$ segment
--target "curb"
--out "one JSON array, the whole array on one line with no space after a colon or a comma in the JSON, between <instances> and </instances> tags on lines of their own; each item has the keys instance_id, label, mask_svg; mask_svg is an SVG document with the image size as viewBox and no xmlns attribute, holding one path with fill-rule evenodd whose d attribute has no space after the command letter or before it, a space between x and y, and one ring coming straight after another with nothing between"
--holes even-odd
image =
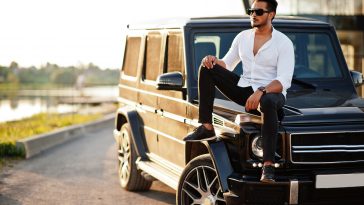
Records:
<instances>
[{"instance_id":1,"label":"curb","mask_svg":"<svg viewBox=\"0 0 364 205\"><path fill-rule=\"evenodd\" d=\"M61 144L66 142L77 138L88 132L91 132L97 129L104 127L113 123L114 122L115 114L108 114L101 119L91 122L83 124L78 125L74 125L62 128L56 130L51 132L33 136L29 138L16 141L16 147L19 149L24 150L26 159L30 158L44 151ZM112 131L109 132L112 134Z\"/></svg>"}]
</instances>

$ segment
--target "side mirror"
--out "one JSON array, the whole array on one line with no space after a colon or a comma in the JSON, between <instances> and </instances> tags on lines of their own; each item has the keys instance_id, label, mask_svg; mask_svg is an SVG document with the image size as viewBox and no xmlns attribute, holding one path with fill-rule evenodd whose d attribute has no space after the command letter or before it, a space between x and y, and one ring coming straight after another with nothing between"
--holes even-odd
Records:
<instances>
[{"instance_id":1,"label":"side mirror","mask_svg":"<svg viewBox=\"0 0 364 205\"><path fill-rule=\"evenodd\" d=\"M359 87L359 86L363 85L363 74L359 72L355 71L350 71L351 76L355 87Z\"/></svg>"},{"instance_id":2,"label":"side mirror","mask_svg":"<svg viewBox=\"0 0 364 205\"><path fill-rule=\"evenodd\" d=\"M157 81L157 89L160 90L173 90L182 91L183 89L183 76L181 72L171 72L169 73L165 73L158 76Z\"/></svg>"}]
</instances>

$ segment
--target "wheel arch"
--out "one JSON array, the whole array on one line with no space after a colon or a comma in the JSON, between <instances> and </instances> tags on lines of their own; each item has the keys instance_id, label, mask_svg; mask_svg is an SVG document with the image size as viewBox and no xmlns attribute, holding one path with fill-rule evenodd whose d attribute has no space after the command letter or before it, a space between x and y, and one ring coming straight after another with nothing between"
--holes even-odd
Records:
<instances>
[{"instance_id":1,"label":"wheel arch","mask_svg":"<svg viewBox=\"0 0 364 205\"><path fill-rule=\"evenodd\" d=\"M186 142L185 147L185 162L186 164L190 162L193 159L199 156L204 154L208 154L209 152L207 146L202 143L190 142Z\"/></svg>"},{"instance_id":2,"label":"wheel arch","mask_svg":"<svg viewBox=\"0 0 364 205\"><path fill-rule=\"evenodd\" d=\"M123 113L117 112L115 120L115 129L118 131L120 131L122 126L126 123L127 123L127 118L125 114L126 113Z\"/></svg>"},{"instance_id":3,"label":"wheel arch","mask_svg":"<svg viewBox=\"0 0 364 205\"><path fill-rule=\"evenodd\" d=\"M146 146L145 140L145 136L141 128L143 125L137 111L131 107L127 106L126 106L119 108L117 111L115 122L115 128L118 132L125 123L129 123L131 131L131 136L137 155L142 159L140 160L145 160L148 158L146 154L147 151Z\"/></svg>"},{"instance_id":4,"label":"wheel arch","mask_svg":"<svg viewBox=\"0 0 364 205\"><path fill-rule=\"evenodd\" d=\"M216 141L210 141L204 142L204 144L207 148L212 159L214 165L219 177L218 176L219 182L223 192L227 192L229 190L228 185L228 177L233 174L234 170L229 156L228 150L224 141L223 140L220 140Z\"/></svg>"}]
</instances>

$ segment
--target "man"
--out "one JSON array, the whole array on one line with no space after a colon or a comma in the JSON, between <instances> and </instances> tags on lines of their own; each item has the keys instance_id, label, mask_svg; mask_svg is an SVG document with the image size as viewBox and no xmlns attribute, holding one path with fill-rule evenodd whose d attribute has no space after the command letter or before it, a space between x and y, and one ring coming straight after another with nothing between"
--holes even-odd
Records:
<instances>
[{"instance_id":1,"label":"man","mask_svg":"<svg viewBox=\"0 0 364 205\"><path fill-rule=\"evenodd\" d=\"M227 54L221 60L214 56L208 55L202 59L202 65L199 72L199 122L203 124L183 140L190 141L210 140L216 138L212 122L213 103L215 95L215 86L231 100L241 105L245 105L245 109L249 112L256 111L260 104L260 110L264 115L262 128L263 146L263 164L261 182L274 182L274 165L278 127L278 115L277 111L281 110L285 102L286 90L290 87L294 69L294 50L293 45L287 36L274 29L272 25L272 21L275 16L278 3L274 0L255 0L252 5L252 8L247 10L250 18L252 29L243 31L236 36ZM242 61L243 69L243 73L240 77L231 72L240 61Z\"/></svg>"}]
</instances>

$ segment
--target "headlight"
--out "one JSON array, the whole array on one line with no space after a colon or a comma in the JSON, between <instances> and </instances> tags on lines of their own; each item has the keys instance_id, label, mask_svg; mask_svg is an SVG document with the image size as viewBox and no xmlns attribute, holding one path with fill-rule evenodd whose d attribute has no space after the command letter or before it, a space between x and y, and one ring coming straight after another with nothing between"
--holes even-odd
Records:
<instances>
[{"instance_id":1,"label":"headlight","mask_svg":"<svg viewBox=\"0 0 364 205\"><path fill-rule=\"evenodd\" d=\"M263 158L263 143L262 136L259 134L255 136L252 141L251 145L251 149L254 155L259 158Z\"/></svg>"},{"instance_id":2,"label":"headlight","mask_svg":"<svg viewBox=\"0 0 364 205\"><path fill-rule=\"evenodd\" d=\"M251 148L253 155L260 159L263 159L263 136L262 138L261 134L256 134L258 135L255 135L251 143ZM283 153L282 152L281 148L277 147L279 150L278 149L275 153L275 157L277 161L278 160L281 159L281 155L279 153ZM279 144L281 144L282 143L280 139L278 137ZM278 153L277 152L278 151Z\"/></svg>"}]
</instances>

